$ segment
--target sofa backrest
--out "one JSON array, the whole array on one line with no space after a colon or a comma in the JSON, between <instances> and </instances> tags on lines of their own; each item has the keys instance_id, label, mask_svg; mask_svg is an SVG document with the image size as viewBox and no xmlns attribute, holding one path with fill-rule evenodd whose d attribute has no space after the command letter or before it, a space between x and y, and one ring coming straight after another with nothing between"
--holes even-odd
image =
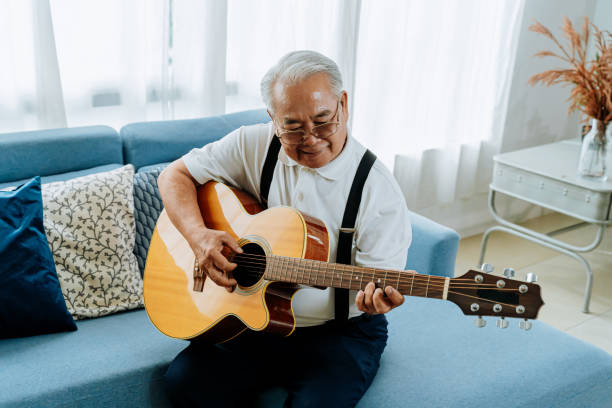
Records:
<instances>
[{"instance_id":1,"label":"sofa backrest","mask_svg":"<svg viewBox=\"0 0 612 408\"><path fill-rule=\"evenodd\" d=\"M267 122L271 120L264 109L240 112L212 117L193 119L146 122L129 124L121 128L120 133L123 145L123 154L125 162L133 164L136 169L147 166L174 161L194 148L203 146L222 137L241 126Z\"/></svg>"},{"instance_id":2,"label":"sofa backrest","mask_svg":"<svg viewBox=\"0 0 612 408\"><path fill-rule=\"evenodd\" d=\"M39 176L46 176L78 171L96 167L123 163L122 144L119 135L113 128L106 126L81 127L11 133L2 134L0 138L0 183L4 183Z\"/></svg>"}]
</instances>

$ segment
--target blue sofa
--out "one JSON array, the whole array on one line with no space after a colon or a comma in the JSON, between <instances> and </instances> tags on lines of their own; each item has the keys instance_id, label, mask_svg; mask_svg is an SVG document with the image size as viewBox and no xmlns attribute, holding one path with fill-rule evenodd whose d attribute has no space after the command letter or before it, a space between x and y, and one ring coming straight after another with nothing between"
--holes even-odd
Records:
<instances>
[{"instance_id":1,"label":"blue sofa","mask_svg":"<svg viewBox=\"0 0 612 408\"><path fill-rule=\"evenodd\" d=\"M523 332L513 320L509 329L499 330L491 320L485 328L478 329L453 303L423 298L407 298L405 304L389 314L390 334L387 348L382 358L380 370L371 387L359 403L358 407L612 407L612 356L537 320L531 331ZM33 407L102 406L123 407L168 406L160 379L170 361L188 343L161 335L149 321L144 309L78 322L78 331L0 340L0 407ZM118 132L105 126L0 134L0 188L15 185L35 175L43 175L43 182L63 180L132 163L138 172L135 177L136 211L141 215L137 230L140 243L135 250L142 267L147 242L161 206L155 184L159 168L195 147L216 140L239 126L268 120L265 111L255 110L209 118L129 124ZM406 267L424 273L453 276L458 237L455 232L416 214L412 214L413 240ZM269 407L282 406L284 390L274 389L264 392L252 405Z\"/></svg>"}]
</instances>

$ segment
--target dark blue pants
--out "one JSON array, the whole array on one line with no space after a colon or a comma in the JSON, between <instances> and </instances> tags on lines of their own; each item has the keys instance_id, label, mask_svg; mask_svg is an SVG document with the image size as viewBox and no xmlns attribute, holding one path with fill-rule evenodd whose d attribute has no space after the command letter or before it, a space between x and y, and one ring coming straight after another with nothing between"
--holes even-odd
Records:
<instances>
[{"instance_id":1,"label":"dark blue pants","mask_svg":"<svg viewBox=\"0 0 612 408\"><path fill-rule=\"evenodd\" d=\"M289 337L249 331L222 345L210 345L193 342L176 357L165 374L165 382L168 396L176 407L214 407L253 406L257 394L269 387L279 386L288 390L287 407L354 407L370 385L378 369L380 357L386 345L387 337L387 321L384 315L362 315L339 327L332 324L308 328L299 328Z\"/></svg>"}]
</instances>

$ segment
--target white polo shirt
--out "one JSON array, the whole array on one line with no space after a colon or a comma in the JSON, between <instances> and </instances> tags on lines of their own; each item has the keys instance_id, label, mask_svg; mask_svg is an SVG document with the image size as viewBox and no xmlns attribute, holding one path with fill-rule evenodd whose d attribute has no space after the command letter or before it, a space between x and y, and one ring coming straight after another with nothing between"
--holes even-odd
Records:
<instances>
[{"instance_id":1,"label":"white polo shirt","mask_svg":"<svg viewBox=\"0 0 612 408\"><path fill-rule=\"evenodd\" d=\"M330 263L335 261L339 232L346 203L356 170L366 149L349 135L341 154L322 168L312 169L296 163L281 148L269 192L268 207L283 205L293 207L323 221L329 230L330 240ZM403 269L411 239L411 226L404 198L396 181L381 161L376 160L365 183L356 221L351 263L355 265L392 269ZM216 142L210 143L199 149L194 149L182 158L191 175L201 184L214 180L236 187L249 193L260 200L260 184L262 171L268 148L274 135L274 129L271 123L241 127ZM297 327L320 325L334 318L334 290L305 287L297 292L293 299L293 306ZM349 291L349 318L361 314L355 305L356 291Z\"/></svg>"}]
</instances>

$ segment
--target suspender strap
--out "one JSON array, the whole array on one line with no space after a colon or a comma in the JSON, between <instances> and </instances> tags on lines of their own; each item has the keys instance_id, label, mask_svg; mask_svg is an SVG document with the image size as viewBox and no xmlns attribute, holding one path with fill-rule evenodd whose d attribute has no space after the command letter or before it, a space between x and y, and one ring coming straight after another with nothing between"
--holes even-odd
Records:
<instances>
[{"instance_id":1,"label":"suspender strap","mask_svg":"<svg viewBox=\"0 0 612 408\"><path fill-rule=\"evenodd\" d=\"M339 236L336 259L336 263L347 264L351 264L352 244L356 219L361 200L363 188L372 166L376 160L376 156L369 150L367 150L361 160L356 172L346 205ZM349 303L348 299L349 289L343 289L335 288L335 322L342 323L348 320Z\"/></svg>"},{"instance_id":2,"label":"suspender strap","mask_svg":"<svg viewBox=\"0 0 612 408\"><path fill-rule=\"evenodd\" d=\"M262 198L262 203L266 208L268 205L268 198L270 187L279 153L281 145L279 138L274 135L271 143L268 149L267 155L263 167L261 180L260 187L260 194Z\"/></svg>"}]
</instances>

